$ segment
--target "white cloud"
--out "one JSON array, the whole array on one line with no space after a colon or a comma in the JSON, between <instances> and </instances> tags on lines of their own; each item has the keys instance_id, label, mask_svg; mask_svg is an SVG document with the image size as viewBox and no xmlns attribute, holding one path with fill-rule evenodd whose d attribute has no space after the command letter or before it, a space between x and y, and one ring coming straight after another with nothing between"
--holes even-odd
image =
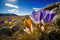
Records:
<instances>
[{"instance_id":1,"label":"white cloud","mask_svg":"<svg viewBox=\"0 0 60 40\"><path fill-rule=\"evenodd\" d=\"M10 13L13 13L20 16L25 15L31 15L25 12L19 12L19 10L17 9L12 9L7 11Z\"/></svg>"},{"instance_id":2,"label":"white cloud","mask_svg":"<svg viewBox=\"0 0 60 40\"><path fill-rule=\"evenodd\" d=\"M20 8L16 5L10 4L11 3L6 3L5 5L9 7L18 8Z\"/></svg>"},{"instance_id":3,"label":"white cloud","mask_svg":"<svg viewBox=\"0 0 60 40\"><path fill-rule=\"evenodd\" d=\"M6 0L9 2L16 2L18 0Z\"/></svg>"},{"instance_id":4,"label":"white cloud","mask_svg":"<svg viewBox=\"0 0 60 40\"><path fill-rule=\"evenodd\" d=\"M10 9L12 10L8 10L8 12L18 14L19 13L18 9Z\"/></svg>"},{"instance_id":5,"label":"white cloud","mask_svg":"<svg viewBox=\"0 0 60 40\"><path fill-rule=\"evenodd\" d=\"M41 8L34 8L32 9L36 11L41 10Z\"/></svg>"},{"instance_id":6,"label":"white cloud","mask_svg":"<svg viewBox=\"0 0 60 40\"><path fill-rule=\"evenodd\" d=\"M12 10L8 10L8 12L13 13L15 13L13 12L17 9L10 9Z\"/></svg>"},{"instance_id":7,"label":"white cloud","mask_svg":"<svg viewBox=\"0 0 60 40\"><path fill-rule=\"evenodd\" d=\"M20 16L23 15L27 15L20 12L19 11L18 9L12 9L7 11L10 13L13 13Z\"/></svg>"}]
</instances>

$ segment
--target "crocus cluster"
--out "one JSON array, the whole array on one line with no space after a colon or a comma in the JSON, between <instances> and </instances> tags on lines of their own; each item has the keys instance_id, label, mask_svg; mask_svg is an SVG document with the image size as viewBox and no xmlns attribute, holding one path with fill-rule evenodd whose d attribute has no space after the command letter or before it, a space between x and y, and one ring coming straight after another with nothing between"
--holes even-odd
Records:
<instances>
[{"instance_id":1,"label":"crocus cluster","mask_svg":"<svg viewBox=\"0 0 60 40\"><path fill-rule=\"evenodd\" d=\"M47 24L51 22L52 18L53 19L57 12L53 10L41 10L39 11L33 11L31 15L30 16L31 19L34 24L35 22L35 24L37 28L37 30L40 26L40 22L42 22L43 26L42 31L45 31L46 29Z\"/></svg>"},{"instance_id":2,"label":"crocus cluster","mask_svg":"<svg viewBox=\"0 0 60 40\"><path fill-rule=\"evenodd\" d=\"M6 18L9 19L4 22L10 24L15 24L19 22L20 22L20 20L12 18L8 17L10 18Z\"/></svg>"},{"instance_id":3,"label":"crocus cluster","mask_svg":"<svg viewBox=\"0 0 60 40\"><path fill-rule=\"evenodd\" d=\"M30 16L30 17L34 24L35 23L40 23L41 21L42 19L44 23L48 23L51 22L51 21L54 17L56 14L56 12L52 10L42 10L40 11L33 11L31 15Z\"/></svg>"}]
</instances>

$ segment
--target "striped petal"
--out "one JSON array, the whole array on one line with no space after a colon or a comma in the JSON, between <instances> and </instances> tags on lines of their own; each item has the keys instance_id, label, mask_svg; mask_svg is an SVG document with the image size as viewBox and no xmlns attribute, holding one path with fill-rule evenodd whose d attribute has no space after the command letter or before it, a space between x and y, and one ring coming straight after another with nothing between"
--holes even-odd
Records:
<instances>
[{"instance_id":1,"label":"striped petal","mask_svg":"<svg viewBox=\"0 0 60 40\"><path fill-rule=\"evenodd\" d=\"M40 19L39 17L40 21L41 21L45 15L45 13L46 15L45 10L41 10L43 11L40 11Z\"/></svg>"},{"instance_id":2,"label":"striped petal","mask_svg":"<svg viewBox=\"0 0 60 40\"><path fill-rule=\"evenodd\" d=\"M49 21L49 15L51 14L46 14L43 20L45 22L43 23L48 23Z\"/></svg>"},{"instance_id":3,"label":"striped petal","mask_svg":"<svg viewBox=\"0 0 60 40\"><path fill-rule=\"evenodd\" d=\"M54 17L56 15L53 10L51 11L46 11L46 13L43 19L44 22L47 23L51 22L51 21Z\"/></svg>"},{"instance_id":4,"label":"striped petal","mask_svg":"<svg viewBox=\"0 0 60 40\"><path fill-rule=\"evenodd\" d=\"M49 21L51 21L54 17L56 15L54 11L50 11L50 17Z\"/></svg>"}]
</instances>

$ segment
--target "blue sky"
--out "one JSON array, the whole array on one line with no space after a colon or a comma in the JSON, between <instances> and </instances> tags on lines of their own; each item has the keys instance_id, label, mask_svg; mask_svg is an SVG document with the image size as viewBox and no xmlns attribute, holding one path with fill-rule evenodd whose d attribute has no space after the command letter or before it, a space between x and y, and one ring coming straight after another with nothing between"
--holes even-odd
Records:
<instances>
[{"instance_id":1,"label":"blue sky","mask_svg":"<svg viewBox=\"0 0 60 40\"><path fill-rule=\"evenodd\" d=\"M20 15L26 15L24 14L28 15L26 14L31 14L34 7L35 8L44 8L46 5L58 2L60 2L60 0L0 0L0 13L14 13Z\"/></svg>"}]
</instances>

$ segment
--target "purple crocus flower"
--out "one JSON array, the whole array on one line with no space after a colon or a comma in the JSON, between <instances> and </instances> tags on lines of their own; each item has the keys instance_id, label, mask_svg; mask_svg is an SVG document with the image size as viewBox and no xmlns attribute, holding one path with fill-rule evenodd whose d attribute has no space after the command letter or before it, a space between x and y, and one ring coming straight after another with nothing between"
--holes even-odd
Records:
<instances>
[{"instance_id":1,"label":"purple crocus flower","mask_svg":"<svg viewBox=\"0 0 60 40\"><path fill-rule=\"evenodd\" d=\"M50 17L49 21L51 21L53 19L56 14L56 11L55 13L52 9L50 12Z\"/></svg>"},{"instance_id":2,"label":"purple crocus flower","mask_svg":"<svg viewBox=\"0 0 60 40\"><path fill-rule=\"evenodd\" d=\"M55 14L53 10L49 11L46 11L46 14L43 19L44 23L47 23L52 22L50 21L54 18Z\"/></svg>"},{"instance_id":3,"label":"purple crocus flower","mask_svg":"<svg viewBox=\"0 0 60 40\"><path fill-rule=\"evenodd\" d=\"M30 17L33 22L34 23L38 23L39 21L39 13L38 13L35 11L33 11L31 15L30 16Z\"/></svg>"},{"instance_id":4,"label":"purple crocus flower","mask_svg":"<svg viewBox=\"0 0 60 40\"><path fill-rule=\"evenodd\" d=\"M13 18L8 18L8 22L10 22L12 19Z\"/></svg>"},{"instance_id":5,"label":"purple crocus flower","mask_svg":"<svg viewBox=\"0 0 60 40\"><path fill-rule=\"evenodd\" d=\"M49 21L49 15L51 14L46 14L43 19L44 23L48 23Z\"/></svg>"},{"instance_id":6,"label":"purple crocus flower","mask_svg":"<svg viewBox=\"0 0 60 40\"><path fill-rule=\"evenodd\" d=\"M44 17L43 11L38 11L36 12L37 11L33 12L32 13L30 17L32 19L33 23L40 23L41 19L42 21L43 15Z\"/></svg>"},{"instance_id":7,"label":"purple crocus flower","mask_svg":"<svg viewBox=\"0 0 60 40\"><path fill-rule=\"evenodd\" d=\"M14 22L19 22L21 20L14 20Z\"/></svg>"},{"instance_id":8,"label":"purple crocus flower","mask_svg":"<svg viewBox=\"0 0 60 40\"><path fill-rule=\"evenodd\" d=\"M46 11L45 10L41 10L39 14L41 15L39 15L40 17L39 16L40 22L42 20L46 13Z\"/></svg>"},{"instance_id":9,"label":"purple crocus flower","mask_svg":"<svg viewBox=\"0 0 60 40\"><path fill-rule=\"evenodd\" d=\"M0 20L0 24L3 24L4 22L4 20Z\"/></svg>"}]
</instances>

